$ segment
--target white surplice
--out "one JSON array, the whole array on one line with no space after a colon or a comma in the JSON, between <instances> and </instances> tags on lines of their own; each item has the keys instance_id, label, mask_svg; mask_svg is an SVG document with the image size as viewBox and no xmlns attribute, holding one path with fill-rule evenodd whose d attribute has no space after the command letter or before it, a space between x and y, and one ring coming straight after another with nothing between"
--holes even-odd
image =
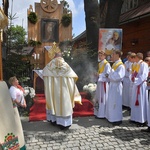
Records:
<instances>
[{"instance_id":1,"label":"white surplice","mask_svg":"<svg viewBox=\"0 0 150 150\"><path fill-rule=\"evenodd\" d=\"M109 122L115 122L122 121L122 116L123 118L122 111L122 86L123 88L122 83L122 81L125 75L125 68L123 64L121 64L121 66L120 64L116 70L112 69L111 70L110 74L109 75L110 85L109 83L108 97L106 105L106 117ZM116 64L121 61L120 58L119 60L114 63Z\"/></svg>"},{"instance_id":2,"label":"white surplice","mask_svg":"<svg viewBox=\"0 0 150 150\"><path fill-rule=\"evenodd\" d=\"M144 62L139 61L138 64L140 64L140 68L136 77L135 76L135 81L133 83L132 93L131 108L131 120L136 122L143 123L147 121L147 115L148 99L148 91L146 89L147 85L146 81L148 76L149 68L148 70L148 65ZM138 98L139 105L135 105L137 98ZM138 85L140 86L139 93L137 96L138 89Z\"/></svg>"},{"instance_id":3,"label":"white surplice","mask_svg":"<svg viewBox=\"0 0 150 150\"><path fill-rule=\"evenodd\" d=\"M109 63L107 63L104 68L104 71L103 72L99 74L98 82L97 83L97 87L94 99L95 103L98 103L98 107L94 107L94 115L98 117L99 118L105 118L106 114L106 103L108 95L108 85L109 87L108 81L108 77L107 79L106 74L109 75L111 68ZM104 59L101 63L100 61L100 66L103 65L104 65Z\"/></svg>"},{"instance_id":4,"label":"white surplice","mask_svg":"<svg viewBox=\"0 0 150 150\"><path fill-rule=\"evenodd\" d=\"M81 103L81 97L77 88L76 83L78 77L76 74L71 68L64 60L63 58L59 57L57 57L50 61L43 70L43 75L45 91L46 101L47 116L47 120L52 121L52 122L56 121L56 123L64 126L68 126L72 124L72 119L73 107L75 106L75 102L77 102Z\"/></svg>"},{"instance_id":5,"label":"white surplice","mask_svg":"<svg viewBox=\"0 0 150 150\"><path fill-rule=\"evenodd\" d=\"M125 76L123 80L123 85L122 98L123 106L130 107L131 103L130 96L130 88L131 82L129 78L129 77L131 74L131 67L132 63L131 62L127 60L124 64L125 66Z\"/></svg>"}]
</instances>

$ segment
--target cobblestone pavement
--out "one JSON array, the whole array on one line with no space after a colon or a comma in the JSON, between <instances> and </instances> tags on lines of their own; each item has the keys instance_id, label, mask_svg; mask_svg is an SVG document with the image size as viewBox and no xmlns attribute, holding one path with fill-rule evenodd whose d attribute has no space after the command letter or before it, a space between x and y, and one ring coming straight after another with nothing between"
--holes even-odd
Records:
<instances>
[{"instance_id":1,"label":"cobblestone pavement","mask_svg":"<svg viewBox=\"0 0 150 150\"><path fill-rule=\"evenodd\" d=\"M128 111L124 110L123 113L124 117L123 119L123 123L119 126L114 126L109 123L106 119L95 119L95 117L94 116L90 117L86 117L74 118L73 123L73 125L67 130L61 130L56 126L51 125L49 122L45 121L29 122L22 119L22 122L25 138L27 150L131 150L129 149L136 150L149 150L150 148L150 133L144 133L139 130L144 129L148 127L138 127L134 124L129 123L129 119L130 119Z\"/></svg>"}]
</instances>

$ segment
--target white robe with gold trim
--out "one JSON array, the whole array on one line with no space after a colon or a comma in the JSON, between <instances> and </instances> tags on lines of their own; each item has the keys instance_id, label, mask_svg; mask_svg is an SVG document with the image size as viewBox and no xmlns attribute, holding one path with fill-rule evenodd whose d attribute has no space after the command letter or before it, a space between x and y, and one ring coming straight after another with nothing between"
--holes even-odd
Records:
<instances>
[{"instance_id":1,"label":"white robe with gold trim","mask_svg":"<svg viewBox=\"0 0 150 150\"><path fill-rule=\"evenodd\" d=\"M45 89L46 103L47 115L47 119L53 121L51 122L56 121L57 124L60 124L66 126L71 125L72 121L67 121L68 123L63 123L64 121L65 119L68 120L68 117L72 120L73 107L75 106L75 101L81 103L81 97L78 90L76 85L76 81L78 78L78 77L74 71L71 68L64 60L63 58L59 57L57 57L50 61L43 70L43 76ZM63 120L63 121L59 121L62 120Z\"/></svg>"},{"instance_id":2,"label":"white robe with gold trim","mask_svg":"<svg viewBox=\"0 0 150 150\"><path fill-rule=\"evenodd\" d=\"M123 64L117 67L119 68L115 69L117 70L111 69L111 71L109 75L110 84L109 85L108 97L106 105L106 117L109 122L115 122L122 121L123 116L122 113L122 90L123 86L122 85L122 81L125 75L125 68ZM122 60L119 60L114 63L116 64Z\"/></svg>"},{"instance_id":3,"label":"white robe with gold trim","mask_svg":"<svg viewBox=\"0 0 150 150\"><path fill-rule=\"evenodd\" d=\"M148 65L144 62L139 61L138 64L140 64L140 68L136 77L135 78L135 82L134 80L132 90L133 94L132 92L131 108L131 120L139 123L143 123L147 121L147 117L148 101L148 91L146 90L147 86L147 82L146 81L148 76L149 68L148 70ZM137 97L138 84L139 86L140 84L140 93L138 95L138 99L139 105L137 106L135 105Z\"/></svg>"},{"instance_id":4,"label":"white robe with gold trim","mask_svg":"<svg viewBox=\"0 0 150 150\"><path fill-rule=\"evenodd\" d=\"M105 118L106 114L106 103L108 96L108 88L109 86L108 81L108 77L107 79L106 74L109 74L111 69L110 65L108 62L105 67L103 72L99 74L98 82L97 83L97 87L94 99L95 103L98 102L98 108L94 107L94 115L98 117L99 118ZM104 64L104 60L103 62L102 60L101 65Z\"/></svg>"}]
</instances>

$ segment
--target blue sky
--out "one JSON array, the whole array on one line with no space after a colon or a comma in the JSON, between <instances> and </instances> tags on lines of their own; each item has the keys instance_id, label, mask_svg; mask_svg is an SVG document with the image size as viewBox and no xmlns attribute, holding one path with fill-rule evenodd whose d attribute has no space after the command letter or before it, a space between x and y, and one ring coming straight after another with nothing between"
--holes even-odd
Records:
<instances>
[{"instance_id":1,"label":"blue sky","mask_svg":"<svg viewBox=\"0 0 150 150\"><path fill-rule=\"evenodd\" d=\"M85 30L85 20L84 5L84 1L82 0L66 0L69 4L71 12L72 10L73 19L72 21L73 25L73 29L72 34L76 35L75 36L75 37L81 33ZM40 4L40 0L9 0L10 2L9 12L11 12L11 7L12 9L13 7L12 12L14 15L16 12L16 17L18 17L17 19L13 20L14 25L18 25L23 26L26 30L27 32L27 10L31 4L32 5L34 10L34 4L35 2L39 2ZM2 0L0 0L0 4L2 7ZM58 4L59 2L59 0L58 0ZM13 1L13 6L12 4Z\"/></svg>"}]
</instances>

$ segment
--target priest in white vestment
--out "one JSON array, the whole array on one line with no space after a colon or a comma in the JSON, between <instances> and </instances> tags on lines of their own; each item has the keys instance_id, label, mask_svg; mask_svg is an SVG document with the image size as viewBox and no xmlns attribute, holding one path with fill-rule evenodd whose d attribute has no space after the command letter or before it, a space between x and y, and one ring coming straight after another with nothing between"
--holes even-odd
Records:
<instances>
[{"instance_id":1,"label":"priest in white vestment","mask_svg":"<svg viewBox=\"0 0 150 150\"><path fill-rule=\"evenodd\" d=\"M73 107L75 106L75 102L81 103L81 97L76 85L76 80L77 82L78 77L74 71L72 69L64 60L61 56L61 51L60 53L58 49L56 50L55 44L50 51L50 55L52 54L54 57L45 67L43 70L43 77L45 89L46 103L47 116L47 120L57 124L58 125L60 125L61 129L71 126L72 122Z\"/></svg>"},{"instance_id":2,"label":"priest in white vestment","mask_svg":"<svg viewBox=\"0 0 150 150\"><path fill-rule=\"evenodd\" d=\"M100 51L98 52L98 56L100 60L100 61L98 69L98 78L97 87L95 95L94 100L93 100L95 105L94 110L94 114L96 118L105 118L106 114L106 103L108 95L108 89L109 85L108 80L108 76L110 72L111 68L109 62L105 59L106 57L106 55L104 51Z\"/></svg>"},{"instance_id":3,"label":"priest in white vestment","mask_svg":"<svg viewBox=\"0 0 150 150\"><path fill-rule=\"evenodd\" d=\"M111 71L108 77L110 81L108 95L108 99L106 105L106 119L114 125L120 125L122 122L123 115L122 114L122 87L123 89L122 82L125 75L125 68L123 63L120 58L122 53L120 50L114 50L113 54L112 55L112 59L114 62L113 66L112 67Z\"/></svg>"},{"instance_id":4,"label":"priest in white vestment","mask_svg":"<svg viewBox=\"0 0 150 150\"><path fill-rule=\"evenodd\" d=\"M146 81L148 76L149 70L148 65L142 60L143 58L143 54L141 53L137 53L136 56L136 62L137 62L135 71L130 78L133 83L132 95L131 106L131 120L132 122L136 122L138 125L139 126L144 126L146 121L147 121L147 116L148 98L148 91L146 90L147 86L147 82Z\"/></svg>"}]
</instances>

